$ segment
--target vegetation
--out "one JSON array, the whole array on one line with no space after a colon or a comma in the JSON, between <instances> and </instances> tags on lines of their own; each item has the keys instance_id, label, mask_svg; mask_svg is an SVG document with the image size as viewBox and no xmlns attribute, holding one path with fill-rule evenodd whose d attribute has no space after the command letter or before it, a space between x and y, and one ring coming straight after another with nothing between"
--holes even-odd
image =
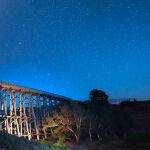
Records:
<instances>
[{"instance_id":1,"label":"vegetation","mask_svg":"<svg viewBox=\"0 0 150 150\"><path fill-rule=\"evenodd\" d=\"M27 139L23 138L19 138L13 135L10 135L6 133L0 133L0 149L5 150L48 150L50 149L48 145L46 144L40 144L35 141L28 141Z\"/></svg>"},{"instance_id":2,"label":"vegetation","mask_svg":"<svg viewBox=\"0 0 150 150\"><path fill-rule=\"evenodd\" d=\"M126 117L119 110L116 112L108 105L104 105L107 103L93 103L92 101L88 101L82 102L72 101L74 102L71 102L66 105L62 105L55 109L51 112L51 116L47 118L47 120L43 126L44 133L46 134L46 131L50 131L51 135L49 136L58 137L63 136L66 142L67 141L71 142L73 141L79 144L87 140L88 141L92 142L96 141L100 142L112 139L116 137L117 136L123 137L123 134L127 131L129 122L129 117L124 120L122 119ZM118 132L118 130L115 130L119 127L122 132ZM116 121L116 120L120 120L121 122Z\"/></svg>"},{"instance_id":3,"label":"vegetation","mask_svg":"<svg viewBox=\"0 0 150 150\"><path fill-rule=\"evenodd\" d=\"M96 89L94 89L90 91L90 100L94 103L99 103L103 105L105 105L109 103L108 100L108 96L104 91Z\"/></svg>"},{"instance_id":4,"label":"vegetation","mask_svg":"<svg viewBox=\"0 0 150 150\"><path fill-rule=\"evenodd\" d=\"M52 116L47 118L47 120L46 124L43 125L45 130L45 128L50 128L52 136L66 136L66 138L72 138L71 135L73 136L77 143L79 142L81 133L81 128L82 128L85 117L85 112L84 114L83 110L80 105L74 103L69 105L64 105L60 107L53 111Z\"/></svg>"},{"instance_id":5,"label":"vegetation","mask_svg":"<svg viewBox=\"0 0 150 150\"><path fill-rule=\"evenodd\" d=\"M108 95L103 91L94 89L90 91L90 100L83 102L77 101L73 101L62 104L54 108L49 110L51 115L47 117L41 128L44 134L43 139L38 142L34 141L29 141L23 138L18 138L14 136L2 133L1 132L0 139L0 148L11 150L28 150L32 149L39 150L84 150L118 150L149 150L150 148L150 120L150 101L146 102L139 102L135 100L131 102L130 100L120 103L120 105L115 105L109 104L108 99ZM143 119L143 121L140 120ZM146 121L146 123L143 122Z\"/></svg>"}]
</instances>

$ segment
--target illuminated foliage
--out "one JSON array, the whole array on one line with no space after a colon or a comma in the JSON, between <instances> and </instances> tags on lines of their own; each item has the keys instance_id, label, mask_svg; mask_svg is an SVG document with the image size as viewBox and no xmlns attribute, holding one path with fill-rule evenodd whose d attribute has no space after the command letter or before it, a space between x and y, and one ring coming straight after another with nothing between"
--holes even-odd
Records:
<instances>
[{"instance_id":1,"label":"illuminated foliage","mask_svg":"<svg viewBox=\"0 0 150 150\"><path fill-rule=\"evenodd\" d=\"M51 129L54 135L60 136L65 135L65 137L70 138L74 137L77 143L78 141L79 143L81 133L81 129L83 125L85 118L85 114L82 107L77 103L71 103L73 104L64 105L54 111L51 117L47 118L46 124L45 122L43 125L43 130L45 131L49 128ZM46 136L46 133L45 134Z\"/></svg>"},{"instance_id":2,"label":"illuminated foliage","mask_svg":"<svg viewBox=\"0 0 150 150\"><path fill-rule=\"evenodd\" d=\"M54 128L54 133L59 134L64 134L69 136L72 135L75 137L76 141L76 142L80 142L79 141L81 133L81 128L83 124L85 117L84 118L84 113L80 105L76 104L72 104L72 105L65 106L65 105L61 107L59 111L55 111L53 115L54 120L57 122L58 126Z\"/></svg>"}]
</instances>

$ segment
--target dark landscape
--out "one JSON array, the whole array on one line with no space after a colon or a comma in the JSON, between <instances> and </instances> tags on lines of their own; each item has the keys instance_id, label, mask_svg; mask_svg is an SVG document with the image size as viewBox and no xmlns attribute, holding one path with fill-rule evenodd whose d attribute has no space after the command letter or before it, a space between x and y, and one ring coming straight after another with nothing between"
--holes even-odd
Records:
<instances>
[{"instance_id":1,"label":"dark landscape","mask_svg":"<svg viewBox=\"0 0 150 150\"><path fill-rule=\"evenodd\" d=\"M0 0L0 150L150 150L150 0Z\"/></svg>"},{"instance_id":2,"label":"dark landscape","mask_svg":"<svg viewBox=\"0 0 150 150\"><path fill-rule=\"evenodd\" d=\"M150 100L144 101L138 101L135 99L131 101L130 99L123 101L118 104L110 104L108 100L108 95L104 91L96 89L92 89L89 94L89 100L83 101L85 102L71 100L67 100L62 103L52 107L47 110L48 114L45 121L41 124L40 129L40 139L38 142L35 137L30 141L22 137L22 138L17 137L14 135L10 135L4 132L0 132L0 148L3 150L28 150L32 149L53 150L113 150L150 150Z\"/></svg>"}]
</instances>

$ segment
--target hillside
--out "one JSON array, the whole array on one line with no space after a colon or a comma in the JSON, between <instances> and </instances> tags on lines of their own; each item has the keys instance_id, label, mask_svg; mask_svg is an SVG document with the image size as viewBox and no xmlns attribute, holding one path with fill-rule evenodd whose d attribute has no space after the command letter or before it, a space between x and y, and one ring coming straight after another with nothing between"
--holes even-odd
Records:
<instances>
[{"instance_id":1,"label":"hillside","mask_svg":"<svg viewBox=\"0 0 150 150\"><path fill-rule=\"evenodd\" d=\"M49 128L47 131L49 133L50 129L54 132L49 135L45 140L42 140L42 144L33 140L34 141L29 141L24 138L19 138L15 136L4 133L0 133L0 150L53 150L57 150L57 146L53 149L51 146L56 143L65 146L61 148L59 146L59 150L150 150L150 101L139 102L135 101L132 102L128 101L123 102L118 105L102 105L98 103L94 104L89 101L81 102L74 101L66 103L58 108L55 108L51 113L51 117L46 121L51 121L55 122L56 126L51 128L46 122L46 126ZM77 134L71 134L73 133L66 129L69 122L69 127ZM78 119L82 120L81 126L76 129L76 125L78 125ZM71 119L66 123L66 113L67 115L67 119ZM65 125L60 124L60 118Z\"/></svg>"},{"instance_id":2,"label":"hillside","mask_svg":"<svg viewBox=\"0 0 150 150\"><path fill-rule=\"evenodd\" d=\"M8 135L10 134L0 132L0 150L49 150L49 146L44 144L39 144L35 141L28 141L27 139L23 138L19 138L13 135Z\"/></svg>"}]
</instances>

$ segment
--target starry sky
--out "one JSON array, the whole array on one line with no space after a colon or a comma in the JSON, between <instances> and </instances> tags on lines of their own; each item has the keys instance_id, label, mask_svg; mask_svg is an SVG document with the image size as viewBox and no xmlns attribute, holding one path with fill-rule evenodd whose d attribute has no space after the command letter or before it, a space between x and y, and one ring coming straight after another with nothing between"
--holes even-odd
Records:
<instances>
[{"instance_id":1,"label":"starry sky","mask_svg":"<svg viewBox=\"0 0 150 150\"><path fill-rule=\"evenodd\" d=\"M52 92L73 98L83 100L88 98L89 91L93 88L98 88L106 91L111 98L131 97L146 98L150 98L150 0L0 0L0 80L40 89L47 91Z\"/></svg>"}]
</instances>

